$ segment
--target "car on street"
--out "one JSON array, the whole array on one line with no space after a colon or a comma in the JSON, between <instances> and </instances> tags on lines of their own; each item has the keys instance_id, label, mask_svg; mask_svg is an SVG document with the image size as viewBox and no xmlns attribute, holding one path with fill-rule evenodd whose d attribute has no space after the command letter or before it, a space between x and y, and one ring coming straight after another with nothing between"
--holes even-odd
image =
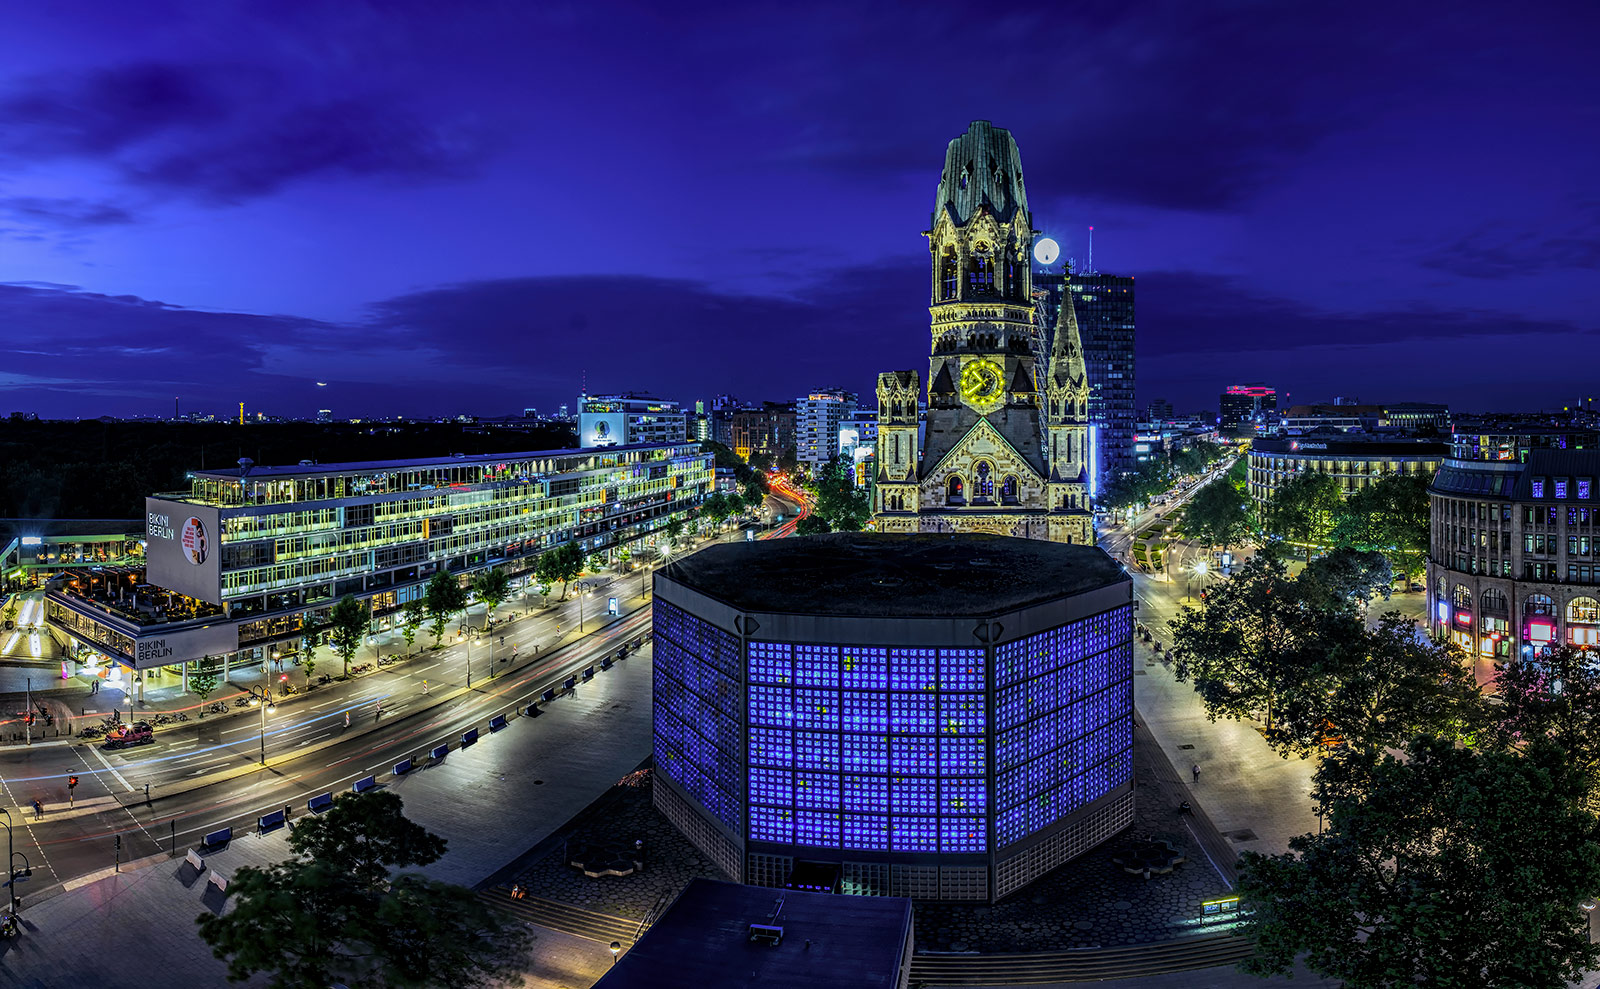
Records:
<instances>
[{"instance_id":1,"label":"car on street","mask_svg":"<svg viewBox=\"0 0 1600 989\"><path fill-rule=\"evenodd\" d=\"M154 729L148 722L138 721L117 726L106 734L104 748L116 749L154 742Z\"/></svg>"}]
</instances>

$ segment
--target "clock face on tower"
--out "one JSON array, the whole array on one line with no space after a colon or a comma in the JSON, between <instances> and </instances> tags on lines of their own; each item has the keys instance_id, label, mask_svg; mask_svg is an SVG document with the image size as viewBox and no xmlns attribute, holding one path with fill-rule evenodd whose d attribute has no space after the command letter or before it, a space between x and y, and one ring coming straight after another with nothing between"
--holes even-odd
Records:
<instances>
[{"instance_id":1,"label":"clock face on tower","mask_svg":"<svg viewBox=\"0 0 1600 989\"><path fill-rule=\"evenodd\" d=\"M996 362L986 357L967 361L961 369L959 385L962 401L980 414L986 414L1000 408L1004 403L1004 393L1003 368Z\"/></svg>"}]
</instances>

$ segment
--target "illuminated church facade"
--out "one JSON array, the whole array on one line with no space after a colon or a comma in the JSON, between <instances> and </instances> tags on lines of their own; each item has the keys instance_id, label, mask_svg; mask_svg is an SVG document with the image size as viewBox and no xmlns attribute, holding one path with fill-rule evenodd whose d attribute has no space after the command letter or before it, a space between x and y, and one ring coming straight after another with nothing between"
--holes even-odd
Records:
<instances>
[{"instance_id":1,"label":"illuminated church facade","mask_svg":"<svg viewBox=\"0 0 1600 989\"><path fill-rule=\"evenodd\" d=\"M1019 151L1009 132L979 120L949 144L929 230L931 347L926 385L926 423L918 424L923 383L914 369L879 375L874 522L880 532L989 533L1080 544L1094 543L1088 479L1091 470L1088 417L1089 385L1074 311L1068 295L1052 332L1047 334L1032 294L1030 263L1036 234L1028 208Z\"/></svg>"}]
</instances>

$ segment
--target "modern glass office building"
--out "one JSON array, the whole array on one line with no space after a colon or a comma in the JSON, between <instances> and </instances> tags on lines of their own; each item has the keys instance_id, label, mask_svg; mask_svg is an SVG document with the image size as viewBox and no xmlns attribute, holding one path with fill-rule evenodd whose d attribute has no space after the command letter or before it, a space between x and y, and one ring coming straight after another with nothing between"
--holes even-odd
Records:
<instances>
[{"instance_id":1,"label":"modern glass office building","mask_svg":"<svg viewBox=\"0 0 1600 989\"><path fill-rule=\"evenodd\" d=\"M657 573L654 621L656 805L733 878L757 885L784 886L797 871L835 876L837 888L850 893L993 901L1127 827L1132 815L1132 586L1125 572L1098 548L993 536L833 534L772 542L710 547Z\"/></svg>"},{"instance_id":2,"label":"modern glass office building","mask_svg":"<svg viewBox=\"0 0 1600 989\"><path fill-rule=\"evenodd\" d=\"M426 581L440 569L463 574L495 564L526 571L542 551L569 541L602 558L653 542L657 529L701 502L711 492L713 461L694 442L355 463L257 466L244 461L236 468L190 472L190 489L146 498L145 567L124 573L92 570L67 574L47 598L47 617L60 631L111 660L138 667L176 665L208 655L254 652L280 642L292 651L306 629L318 626L323 612L346 593L368 602L378 624L421 593Z\"/></svg>"}]
</instances>

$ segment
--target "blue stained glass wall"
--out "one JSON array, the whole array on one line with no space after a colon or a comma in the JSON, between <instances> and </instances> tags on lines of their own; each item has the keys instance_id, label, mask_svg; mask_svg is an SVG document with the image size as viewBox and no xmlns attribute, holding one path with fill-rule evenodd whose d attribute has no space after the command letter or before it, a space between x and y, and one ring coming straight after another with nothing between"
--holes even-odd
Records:
<instances>
[{"instance_id":1,"label":"blue stained glass wall","mask_svg":"<svg viewBox=\"0 0 1600 989\"><path fill-rule=\"evenodd\" d=\"M1124 606L997 647L996 656L996 843L1003 847L1051 824L1131 780L1132 720L1132 608Z\"/></svg>"},{"instance_id":2,"label":"blue stained glass wall","mask_svg":"<svg viewBox=\"0 0 1600 989\"><path fill-rule=\"evenodd\" d=\"M749 759L749 839L851 850L923 852L984 852L987 848L987 831L985 657L982 649L922 649L753 642L748 645Z\"/></svg>"},{"instance_id":3,"label":"blue stained glass wall","mask_svg":"<svg viewBox=\"0 0 1600 989\"><path fill-rule=\"evenodd\" d=\"M658 598L653 609L654 756L657 770L669 776L735 833L743 827L741 736L737 683L740 664L738 639Z\"/></svg>"}]
</instances>

